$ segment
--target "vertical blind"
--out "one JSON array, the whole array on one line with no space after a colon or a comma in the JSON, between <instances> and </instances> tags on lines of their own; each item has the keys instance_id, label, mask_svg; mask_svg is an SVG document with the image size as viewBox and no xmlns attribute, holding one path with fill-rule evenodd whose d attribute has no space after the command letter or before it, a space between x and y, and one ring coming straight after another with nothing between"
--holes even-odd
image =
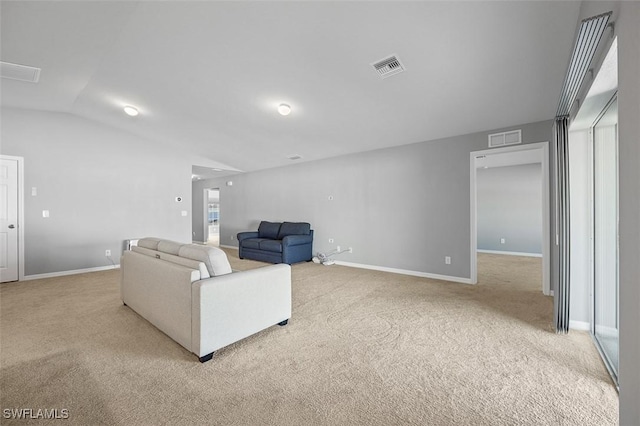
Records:
<instances>
[{"instance_id":1,"label":"vertical blind","mask_svg":"<svg viewBox=\"0 0 640 426\"><path fill-rule=\"evenodd\" d=\"M572 55L568 70L565 79L556 115L556 117L561 117L568 116L594 56L599 43L611 17L611 12L590 18L582 20Z\"/></svg>"},{"instance_id":2,"label":"vertical blind","mask_svg":"<svg viewBox=\"0 0 640 426\"><path fill-rule=\"evenodd\" d=\"M559 278L558 285L554 292L554 312L556 333L567 333L569 329L570 281L570 242L569 167L568 130L570 112L585 78L612 13L608 12L582 21L579 30L563 86L556 114L554 129L555 136L557 204L556 208L557 228L559 256Z\"/></svg>"},{"instance_id":3,"label":"vertical blind","mask_svg":"<svg viewBox=\"0 0 640 426\"><path fill-rule=\"evenodd\" d=\"M554 306L556 333L567 333L569 328L570 276L570 225L569 214L570 210L569 195L569 173L568 140L568 117L555 119L555 140L557 188L557 229L559 253L559 274L558 287L555 291Z\"/></svg>"}]
</instances>

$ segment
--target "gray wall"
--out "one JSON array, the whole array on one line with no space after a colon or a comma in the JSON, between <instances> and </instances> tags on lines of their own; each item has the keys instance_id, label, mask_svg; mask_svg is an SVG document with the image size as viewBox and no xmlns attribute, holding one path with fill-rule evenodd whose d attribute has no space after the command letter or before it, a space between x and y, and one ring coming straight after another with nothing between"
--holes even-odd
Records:
<instances>
[{"instance_id":1,"label":"gray wall","mask_svg":"<svg viewBox=\"0 0 640 426\"><path fill-rule=\"evenodd\" d=\"M620 254L619 265L620 295L620 356L619 360L620 386L620 425L640 425L640 355L640 156L640 25L640 2L621 2L619 20L615 23L618 37L619 71L619 210Z\"/></svg>"},{"instance_id":2,"label":"gray wall","mask_svg":"<svg viewBox=\"0 0 640 426\"><path fill-rule=\"evenodd\" d=\"M502 167L496 167L485 169L481 168L477 170L477 248L483 250L542 254L542 168L541 163ZM505 238L505 243L501 245L501 238Z\"/></svg>"},{"instance_id":3,"label":"gray wall","mask_svg":"<svg viewBox=\"0 0 640 426\"><path fill-rule=\"evenodd\" d=\"M328 250L338 245L355 248L353 254L342 254L340 260L464 278L469 278L469 152L487 148L487 132L473 134L357 154L202 182L204 186L221 188L221 245L234 245L236 232L256 228L260 220L310 221L316 230L315 250ZM158 144L70 114L6 109L2 110L2 154L25 157L25 274L30 275L111 265L104 255L104 249L110 249L117 264L123 240L151 235L187 242L192 240L192 205L202 205L203 191L194 190L191 183L192 158L182 159ZM547 121L491 131L522 128L525 143L549 140L551 123ZM39 188L37 197L29 196L31 186ZM42 209L50 210L51 218L42 218ZM452 256L452 265L444 265L444 256ZM225 186L226 180L234 180L234 186ZM176 196L184 197L182 203L174 202ZM187 217L180 216L181 210L189 211Z\"/></svg>"},{"instance_id":4,"label":"gray wall","mask_svg":"<svg viewBox=\"0 0 640 426\"><path fill-rule=\"evenodd\" d=\"M221 187L221 245L237 245L236 232L257 229L260 220L286 221L309 221L315 230L314 251L326 251L338 246L353 247L353 252L340 255L338 259L344 261L463 278L470 278L470 152L487 149L487 134L522 127L524 143L549 141L551 137L551 120L444 139L299 164L220 179L198 182L195 187ZM452 256L452 265L445 265L444 256ZM232 186L224 185L227 180L234 181ZM203 191L193 190L194 197ZM333 245L328 242L329 238L335 239Z\"/></svg>"},{"instance_id":5,"label":"gray wall","mask_svg":"<svg viewBox=\"0 0 640 426\"><path fill-rule=\"evenodd\" d=\"M24 157L25 179L25 275L31 275L112 265L105 255L105 249L111 249L114 262L118 264L124 239L148 236L158 236L188 242L191 238L191 218L181 216L181 210L191 211L191 163L180 159L174 154L147 140L69 114L8 109L1 109L2 125L1 132L2 154ZM44 209L50 210L50 217L46 219L41 215ZM37 196L31 196L31 187L37 187ZM175 203L176 196L184 197L182 203Z\"/></svg>"}]
</instances>

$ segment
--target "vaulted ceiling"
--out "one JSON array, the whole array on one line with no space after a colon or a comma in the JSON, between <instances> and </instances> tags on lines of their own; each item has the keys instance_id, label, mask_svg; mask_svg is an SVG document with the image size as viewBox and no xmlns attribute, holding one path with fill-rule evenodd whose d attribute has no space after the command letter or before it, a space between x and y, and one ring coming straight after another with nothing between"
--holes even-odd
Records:
<instances>
[{"instance_id":1,"label":"vaulted ceiling","mask_svg":"<svg viewBox=\"0 0 640 426\"><path fill-rule=\"evenodd\" d=\"M1 106L70 113L132 132L153 143L172 146L181 153L190 153L211 160L202 166L249 172L293 163L286 157L297 153L305 161L464 134L553 118L572 47L580 3L567 1L461 2L315 2L99 1L19 2L1 1L1 61L42 68L39 83L1 79ZM382 80L370 64L393 54L399 57L407 71ZM275 110L280 102L292 105L291 115L282 116ZM136 117L126 116L121 108L134 104L141 113Z\"/></svg>"}]
</instances>

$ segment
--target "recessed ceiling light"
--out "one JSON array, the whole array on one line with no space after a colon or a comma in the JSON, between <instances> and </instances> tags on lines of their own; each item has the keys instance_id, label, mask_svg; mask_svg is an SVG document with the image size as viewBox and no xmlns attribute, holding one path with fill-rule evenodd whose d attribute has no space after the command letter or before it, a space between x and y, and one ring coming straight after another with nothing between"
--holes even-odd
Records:
<instances>
[{"instance_id":1,"label":"recessed ceiling light","mask_svg":"<svg viewBox=\"0 0 640 426\"><path fill-rule=\"evenodd\" d=\"M286 104L283 103L278 106L278 111L281 115L285 116L290 114L291 110L291 107L287 104Z\"/></svg>"},{"instance_id":2,"label":"recessed ceiling light","mask_svg":"<svg viewBox=\"0 0 640 426\"><path fill-rule=\"evenodd\" d=\"M130 116L137 116L139 113L138 109L132 106L127 105L127 106L124 107L124 112Z\"/></svg>"}]
</instances>

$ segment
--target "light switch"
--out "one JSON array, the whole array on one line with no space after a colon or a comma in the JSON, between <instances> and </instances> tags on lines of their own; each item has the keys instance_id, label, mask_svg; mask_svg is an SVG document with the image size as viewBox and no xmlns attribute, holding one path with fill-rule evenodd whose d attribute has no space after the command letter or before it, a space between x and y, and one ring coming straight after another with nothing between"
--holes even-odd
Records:
<instances>
[{"instance_id":1,"label":"light switch","mask_svg":"<svg viewBox=\"0 0 640 426\"><path fill-rule=\"evenodd\" d=\"M31 195L33 196L37 196L37 187L32 187L31 190Z\"/></svg>"},{"instance_id":2,"label":"light switch","mask_svg":"<svg viewBox=\"0 0 640 426\"><path fill-rule=\"evenodd\" d=\"M43 210L42 213L43 218L49 218L50 214L49 216L49 210Z\"/></svg>"}]
</instances>

